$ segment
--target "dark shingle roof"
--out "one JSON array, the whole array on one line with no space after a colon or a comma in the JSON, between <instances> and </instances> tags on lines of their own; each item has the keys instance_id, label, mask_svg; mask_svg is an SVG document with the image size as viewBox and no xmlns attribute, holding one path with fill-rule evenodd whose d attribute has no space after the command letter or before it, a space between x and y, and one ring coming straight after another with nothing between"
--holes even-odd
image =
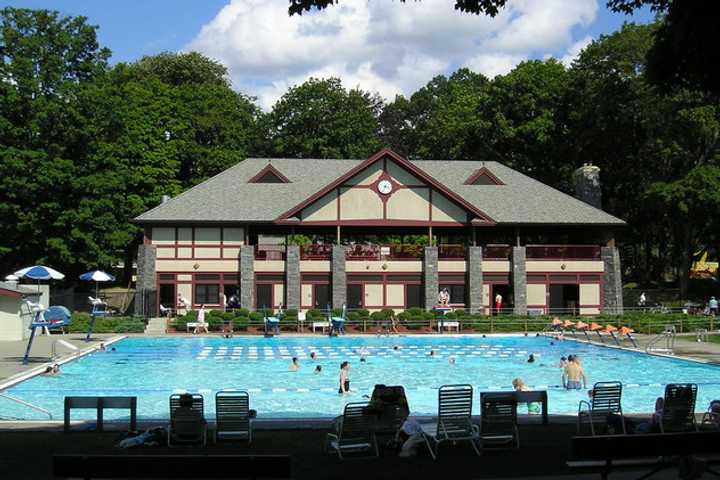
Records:
<instances>
[{"instance_id":1,"label":"dark shingle roof","mask_svg":"<svg viewBox=\"0 0 720 480\"><path fill-rule=\"evenodd\" d=\"M364 161L343 159L271 159L249 158L134 219L144 223L167 222L270 222ZM501 164L495 162L433 160L419 160L412 163L499 223L520 224L575 224L624 225L623 221L615 217ZM247 182L269 163L289 179L291 183L260 184ZM506 185L464 185L465 180L475 171L484 166Z\"/></svg>"}]
</instances>

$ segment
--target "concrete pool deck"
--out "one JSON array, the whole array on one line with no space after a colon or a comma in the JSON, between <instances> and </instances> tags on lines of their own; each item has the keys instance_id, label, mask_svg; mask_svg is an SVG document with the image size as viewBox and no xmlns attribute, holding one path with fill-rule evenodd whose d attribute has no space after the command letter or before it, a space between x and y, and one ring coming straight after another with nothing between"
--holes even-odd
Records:
<instances>
[{"instance_id":1,"label":"concrete pool deck","mask_svg":"<svg viewBox=\"0 0 720 480\"><path fill-rule=\"evenodd\" d=\"M125 335L113 334L94 334L89 342L85 342L85 333L74 333L61 335L41 335L36 337L31 350L28 364L24 365L22 361L28 341L0 341L0 392L4 389L7 384L24 377L34 375L37 371L41 371L50 364L56 363L61 364L74 359L98 348L101 342L108 345L125 337ZM67 347L58 342L58 340L62 340L76 347L77 351ZM56 357L52 358L53 348L55 343Z\"/></svg>"}]
</instances>

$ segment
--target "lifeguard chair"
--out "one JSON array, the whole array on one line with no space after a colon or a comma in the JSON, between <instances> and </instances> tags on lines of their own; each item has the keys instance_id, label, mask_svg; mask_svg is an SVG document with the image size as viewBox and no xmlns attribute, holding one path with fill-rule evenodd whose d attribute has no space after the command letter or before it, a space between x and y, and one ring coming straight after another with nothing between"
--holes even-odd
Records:
<instances>
[{"instance_id":1,"label":"lifeguard chair","mask_svg":"<svg viewBox=\"0 0 720 480\"><path fill-rule=\"evenodd\" d=\"M52 306L46 309L42 304L32 302L26 299L21 306L21 314L30 316L30 327L31 333L23 359L23 364L28 364L30 352L37 328L44 329L47 333L51 330L61 329L71 324L71 315L68 309L62 306Z\"/></svg>"},{"instance_id":2,"label":"lifeguard chair","mask_svg":"<svg viewBox=\"0 0 720 480\"><path fill-rule=\"evenodd\" d=\"M88 325L88 329L85 340L86 342L90 342L95 321L97 317L103 317L108 315L109 313L106 303L100 299L89 296L88 300L91 306L90 319Z\"/></svg>"}]
</instances>

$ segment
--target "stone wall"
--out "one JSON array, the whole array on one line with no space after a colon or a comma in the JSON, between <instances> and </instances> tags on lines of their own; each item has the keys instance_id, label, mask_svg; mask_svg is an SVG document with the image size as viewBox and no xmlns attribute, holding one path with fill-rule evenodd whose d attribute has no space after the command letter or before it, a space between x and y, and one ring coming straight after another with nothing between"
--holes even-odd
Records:
<instances>
[{"instance_id":1,"label":"stone wall","mask_svg":"<svg viewBox=\"0 0 720 480\"><path fill-rule=\"evenodd\" d=\"M423 267L425 306L426 310L430 310L435 306L439 289L438 260L438 247L424 247Z\"/></svg>"},{"instance_id":2,"label":"stone wall","mask_svg":"<svg viewBox=\"0 0 720 480\"><path fill-rule=\"evenodd\" d=\"M603 261L604 269L602 288L603 290L603 313L612 314L623 314L623 304L621 270L621 265L619 252L616 247L602 247L601 252L601 257Z\"/></svg>"},{"instance_id":3,"label":"stone wall","mask_svg":"<svg viewBox=\"0 0 720 480\"><path fill-rule=\"evenodd\" d=\"M157 289L156 263L156 247L152 245L141 244L138 248L137 261L137 270L135 300L135 314L147 318L156 316Z\"/></svg>"},{"instance_id":4,"label":"stone wall","mask_svg":"<svg viewBox=\"0 0 720 480\"><path fill-rule=\"evenodd\" d=\"M346 303L347 299L346 270L346 250L344 245L334 245L332 251L331 269L332 295L332 308L341 308Z\"/></svg>"},{"instance_id":5,"label":"stone wall","mask_svg":"<svg viewBox=\"0 0 720 480\"><path fill-rule=\"evenodd\" d=\"M255 278L254 269L254 261L255 255L254 246L250 245L244 245L240 247L240 270L239 274L240 288L240 299L241 307L249 309L253 309L254 297L254 282Z\"/></svg>"},{"instance_id":6,"label":"stone wall","mask_svg":"<svg viewBox=\"0 0 720 480\"><path fill-rule=\"evenodd\" d=\"M468 300L470 313L480 313L483 308L483 283L482 260L482 247L476 246L468 247L467 267L468 295Z\"/></svg>"},{"instance_id":7,"label":"stone wall","mask_svg":"<svg viewBox=\"0 0 720 480\"><path fill-rule=\"evenodd\" d=\"M527 285L526 262L526 251L525 247L513 247L512 251L511 266L512 281L514 301L514 308L513 313L517 315L527 315Z\"/></svg>"},{"instance_id":8,"label":"stone wall","mask_svg":"<svg viewBox=\"0 0 720 480\"><path fill-rule=\"evenodd\" d=\"M288 245L286 252L286 261L285 263L286 273L285 294L286 308L291 309L300 309L301 286L300 267L300 250L298 245Z\"/></svg>"}]
</instances>

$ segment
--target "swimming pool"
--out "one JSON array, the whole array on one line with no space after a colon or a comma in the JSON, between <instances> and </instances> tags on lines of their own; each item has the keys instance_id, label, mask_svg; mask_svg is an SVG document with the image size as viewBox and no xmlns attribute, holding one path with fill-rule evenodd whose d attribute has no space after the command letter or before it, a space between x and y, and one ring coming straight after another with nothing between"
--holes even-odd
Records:
<instances>
[{"instance_id":1,"label":"swimming pool","mask_svg":"<svg viewBox=\"0 0 720 480\"><path fill-rule=\"evenodd\" d=\"M558 361L562 355L576 354L581 357L589 382L618 380L624 383L623 405L625 412L647 412L652 410L655 397L663 395L665 383L692 382L699 384L697 409L703 411L712 399L720 398L720 367L677 359L671 359L570 341L552 343L548 338L513 336L411 336L387 337L353 336L334 338L316 336L246 337L200 337L128 338L113 345L117 351L96 352L64 365L60 376L37 376L8 389L6 393L51 411L56 419L62 418L63 397L70 395L129 395L138 397L138 415L142 418L166 418L168 414L168 395L185 390L204 394L206 415L214 415L214 393L225 388L248 390L259 417L321 417L338 415L347 401L360 401L372 392L373 384L404 385L412 413L433 415L437 412L437 387L446 384L469 383L479 390L509 390L512 378L522 377L529 386L549 391L549 409L551 413L576 413L579 400L586 398L586 391L562 391ZM42 419L43 415L0 398L0 417ZM350 361L351 394L343 396L337 394L339 365L344 360ZM297 373L288 370L292 356L298 357L302 368ZM358 352L363 346L370 352L366 362L361 363ZM80 410L73 417L93 418L95 412ZM322 374L312 373L316 365L323 365ZM527 358L532 352L537 361L529 365ZM312 351L317 352L317 361L309 359ZM453 366L448 361L450 356L457 358ZM428 355L432 349L436 352L434 359Z\"/></svg>"}]
</instances>

